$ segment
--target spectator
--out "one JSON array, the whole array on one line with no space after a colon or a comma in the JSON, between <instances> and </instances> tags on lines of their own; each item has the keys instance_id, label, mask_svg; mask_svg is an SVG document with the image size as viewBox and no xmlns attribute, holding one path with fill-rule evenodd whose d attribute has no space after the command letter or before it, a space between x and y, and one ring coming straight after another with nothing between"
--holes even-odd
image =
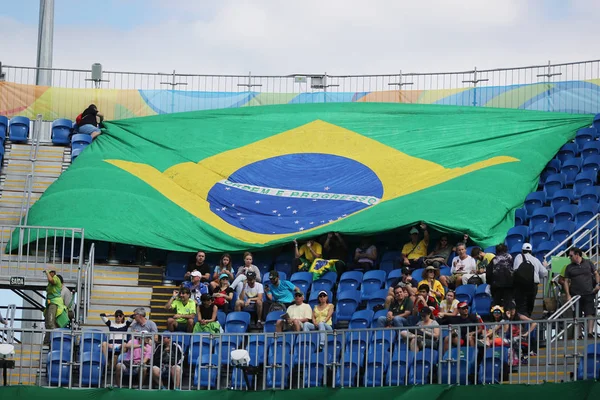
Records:
<instances>
[{"instance_id":1,"label":"spectator","mask_svg":"<svg viewBox=\"0 0 600 400\"><path fill-rule=\"evenodd\" d=\"M408 318L410 315L413 308L413 303L404 287L394 287L394 299L387 308L388 312L386 316L379 317L376 322L376 327L382 328L383 327L402 327L408 325Z\"/></svg>"},{"instance_id":2,"label":"spectator","mask_svg":"<svg viewBox=\"0 0 600 400\"><path fill-rule=\"evenodd\" d=\"M533 311L538 290L538 286L548 275L546 268L537 258L532 255L532 246L528 243L523 243L522 248L522 254L518 254L514 260L513 271L513 285L515 292L515 300L518 312L531 317Z\"/></svg>"},{"instance_id":3,"label":"spectator","mask_svg":"<svg viewBox=\"0 0 600 400\"><path fill-rule=\"evenodd\" d=\"M213 290L213 300L218 309L226 313L229 312L229 306L233 299L234 290L230 287L229 280L229 276L224 273L220 275L220 285Z\"/></svg>"},{"instance_id":4,"label":"spectator","mask_svg":"<svg viewBox=\"0 0 600 400\"><path fill-rule=\"evenodd\" d=\"M430 289L430 293L440 302L444 297L445 290L441 283L438 279L440 276L440 270L432 266L427 266L423 271L422 276L422 280L418 284L418 288L423 284L427 284Z\"/></svg>"},{"instance_id":5,"label":"spectator","mask_svg":"<svg viewBox=\"0 0 600 400\"><path fill-rule=\"evenodd\" d=\"M508 253L508 249L506 245L501 243L496 246L496 255L492 261L488 266L486 274L487 278L487 282L490 286L494 304L498 306L503 306L513 301L513 261L512 256Z\"/></svg>"},{"instance_id":6,"label":"spectator","mask_svg":"<svg viewBox=\"0 0 600 400\"><path fill-rule=\"evenodd\" d=\"M373 269L374 264L377 259L377 250L376 246L372 244L368 238L362 238L359 246L355 250L353 260L353 264L348 267L349 270L361 270L368 271Z\"/></svg>"},{"instance_id":7,"label":"spectator","mask_svg":"<svg viewBox=\"0 0 600 400\"><path fill-rule=\"evenodd\" d=\"M153 336L147 330L143 330L138 333L143 336L143 347L140 339L135 337L122 346L123 351L124 351L122 360L116 365L116 379L117 387L121 387L122 374L137 375L139 371L141 374L141 381L144 381L145 368L139 368L143 365L148 364L152 356L152 342Z\"/></svg>"},{"instance_id":8,"label":"spectator","mask_svg":"<svg viewBox=\"0 0 600 400\"><path fill-rule=\"evenodd\" d=\"M434 250L428 254L428 256L424 258L424 265L432 265L438 269L441 265L445 265L448 261L448 259L453 250L446 235L442 235Z\"/></svg>"},{"instance_id":9,"label":"spectator","mask_svg":"<svg viewBox=\"0 0 600 400\"><path fill-rule=\"evenodd\" d=\"M100 314L101 319L107 326L109 330L108 341L102 343L101 348L105 358L105 360L109 360L108 355L109 351L115 354L120 354L122 345L126 340L127 335L126 332L133 321L131 319L126 321L123 311L119 309L117 309L112 316L114 316L114 322L109 320L107 317L111 317L111 315L107 315L103 313Z\"/></svg>"},{"instance_id":10,"label":"spectator","mask_svg":"<svg viewBox=\"0 0 600 400\"><path fill-rule=\"evenodd\" d=\"M402 255L402 264L413 269L419 268L422 262L422 258L426 256L429 243L429 235L426 224L422 223L421 222L420 227L423 232L424 236L422 240L419 240L419 230L414 226L410 231L411 240L403 246L401 251Z\"/></svg>"},{"instance_id":11,"label":"spectator","mask_svg":"<svg viewBox=\"0 0 600 400\"><path fill-rule=\"evenodd\" d=\"M412 270L408 267L402 267L402 274L400 278L392 282L391 286L388 290L388 293L384 307L387 309L395 297L394 292L396 287L401 287L406 289L409 295L414 302L417 291L418 281L412 277Z\"/></svg>"},{"instance_id":12,"label":"spectator","mask_svg":"<svg viewBox=\"0 0 600 400\"><path fill-rule=\"evenodd\" d=\"M327 236L323 246L324 252L324 257L329 260L338 260L335 265L338 275L340 275L345 271L346 267L346 262L348 255L348 248L341 234L337 232L329 232Z\"/></svg>"},{"instance_id":13,"label":"spectator","mask_svg":"<svg viewBox=\"0 0 600 400\"><path fill-rule=\"evenodd\" d=\"M585 317L596 317L596 310L594 306L594 301L597 294L600 289L600 277L597 270L589 259L584 259L582 250L576 247L569 249L570 264L565 268L565 281L563 286L567 301L573 296L580 295L579 305L580 309ZM590 338L594 337L594 329L595 323L592 321L587 321L587 334Z\"/></svg>"},{"instance_id":14,"label":"spectator","mask_svg":"<svg viewBox=\"0 0 600 400\"><path fill-rule=\"evenodd\" d=\"M67 324L60 326L57 322L57 318L62 314L67 312L61 296L62 284L55 271L51 270L52 271L44 271L48 284L46 288L46 308L44 312L46 333L44 340L44 345L49 345L50 341L50 331L59 327L63 327Z\"/></svg>"},{"instance_id":15,"label":"spectator","mask_svg":"<svg viewBox=\"0 0 600 400\"><path fill-rule=\"evenodd\" d=\"M294 259L292 267L292 273L299 271L308 271L314 260L322 257L322 246L316 241L312 239L309 240L304 244L298 248L298 243L294 238Z\"/></svg>"},{"instance_id":16,"label":"spectator","mask_svg":"<svg viewBox=\"0 0 600 400\"><path fill-rule=\"evenodd\" d=\"M267 300L264 309L267 314L270 309L271 303L281 303L285 307L289 306L294 300L294 294L302 291L288 280L279 280L279 274L275 269L269 272L270 282L264 285L264 290Z\"/></svg>"},{"instance_id":17,"label":"spectator","mask_svg":"<svg viewBox=\"0 0 600 400\"><path fill-rule=\"evenodd\" d=\"M191 296L196 304L200 304L200 299L202 295L209 293L209 285L205 283L201 282L202 274L198 271L193 271L191 274L191 281L185 281L181 286L190 290Z\"/></svg>"},{"instance_id":18,"label":"spectator","mask_svg":"<svg viewBox=\"0 0 600 400\"><path fill-rule=\"evenodd\" d=\"M526 324L522 324L514 323L510 325L511 331L507 333L510 342L514 351L520 355L520 360L522 364L527 363L528 356L536 356L537 344L537 340L534 335L531 334L537 326L530 318L517 312L515 303L512 302L506 305L505 313L507 322L529 322Z\"/></svg>"},{"instance_id":19,"label":"spectator","mask_svg":"<svg viewBox=\"0 0 600 400\"><path fill-rule=\"evenodd\" d=\"M491 308L492 322L494 323L487 329L486 336L486 345L489 347L501 347L508 343L508 341L505 342L504 336L505 326L501 324L504 322L503 315L504 317L504 309L500 306L496 305Z\"/></svg>"},{"instance_id":20,"label":"spectator","mask_svg":"<svg viewBox=\"0 0 600 400\"><path fill-rule=\"evenodd\" d=\"M258 267L253 264L253 255L249 252L244 252L244 265L239 267L234 280L231 285L232 289L236 291L239 295L244 287L244 283L247 278L247 272L252 271L255 276L255 280L258 282L262 282L261 277L261 273Z\"/></svg>"},{"instance_id":21,"label":"spectator","mask_svg":"<svg viewBox=\"0 0 600 400\"><path fill-rule=\"evenodd\" d=\"M451 272L452 275L449 277L443 276L439 278L444 287L455 287L460 286L463 282L463 275L476 273L476 263L474 259L466 253L466 247L464 243L458 243L456 247L457 256L454 257L452 261Z\"/></svg>"},{"instance_id":22,"label":"spectator","mask_svg":"<svg viewBox=\"0 0 600 400\"><path fill-rule=\"evenodd\" d=\"M99 126L103 123L104 117L98 110L94 104L90 104L76 119L76 129L77 133L82 134L86 134L91 136L92 140L101 134L101 130Z\"/></svg>"},{"instance_id":23,"label":"spectator","mask_svg":"<svg viewBox=\"0 0 600 400\"><path fill-rule=\"evenodd\" d=\"M440 312L438 315L439 318L452 317L458 315L458 307L457 309L459 303L453 290L449 290L446 294L445 298L440 304Z\"/></svg>"},{"instance_id":24,"label":"spectator","mask_svg":"<svg viewBox=\"0 0 600 400\"><path fill-rule=\"evenodd\" d=\"M444 318L443 325L460 325L460 339L457 331L453 331L444 341L444 352L448 351L451 342L453 347L464 346L466 345L475 347L477 343L477 335L483 332L483 326L469 326L469 324L481 324L481 319L475 314L469 313L469 307L467 302L460 302L458 305L459 315L457 316Z\"/></svg>"},{"instance_id":25,"label":"spectator","mask_svg":"<svg viewBox=\"0 0 600 400\"><path fill-rule=\"evenodd\" d=\"M213 289L219 286L220 275L223 273L227 274L229 276L229 280L232 282L234 281L233 268L231 262L231 258L229 254L223 254L220 260L219 265L214 268L212 279L210 283L211 289Z\"/></svg>"},{"instance_id":26,"label":"spectator","mask_svg":"<svg viewBox=\"0 0 600 400\"><path fill-rule=\"evenodd\" d=\"M471 256L475 261L476 265L476 269L474 274L464 274L462 278L462 284L468 284L468 283L477 285L481 284L486 283L486 273L487 267L491 261L495 256L493 253L486 253L482 251L479 247L474 247L471 252Z\"/></svg>"},{"instance_id":27,"label":"spectator","mask_svg":"<svg viewBox=\"0 0 600 400\"><path fill-rule=\"evenodd\" d=\"M132 332L140 332L145 331L151 333L159 333L156 324L152 321L146 318L146 310L142 307L134 309L131 319L134 321L130 325L129 330Z\"/></svg>"},{"instance_id":28,"label":"spectator","mask_svg":"<svg viewBox=\"0 0 600 400\"><path fill-rule=\"evenodd\" d=\"M201 273L201 282L209 283L211 276L211 269L209 265L205 262L206 258L206 253L201 250L196 253L195 259L195 263L188 265L187 271L185 275L184 274L184 279L187 280L190 278L192 272L196 270Z\"/></svg>"},{"instance_id":29,"label":"spectator","mask_svg":"<svg viewBox=\"0 0 600 400\"><path fill-rule=\"evenodd\" d=\"M438 342L440 334L440 330L438 322L432 318L432 309L428 307L424 307L420 312L420 320L417 324L418 328L415 334L408 331L402 331L400 334L403 339L410 340L409 345L412 352L417 352L426 348L438 350Z\"/></svg>"},{"instance_id":30,"label":"spectator","mask_svg":"<svg viewBox=\"0 0 600 400\"><path fill-rule=\"evenodd\" d=\"M206 333L219 334L222 330L217 318L218 312L218 308L213 301L213 297L209 294L203 294L201 297L201 301L197 308L197 322L194 327L194 333Z\"/></svg>"},{"instance_id":31,"label":"spectator","mask_svg":"<svg viewBox=\"0 0 600 400\"><path fill-rule=\"evenodd\" d=\"M430 289L429 284L425 283L418 286L418 292L416 300L414 303L413 311L413 315L419 316L422 309L426 307L431 307L434 317L437 318L439 314L439 305L435 297L430 295Z\"/></svg>"},{"instance_id":32,"label":"spectator","mask_svg":"<svg viewBox=\"0 0 600 400\"><path fill-rule=\"evenodd\" d=\"M162 389L166 389L165 383L170 381L175 389L181 389L182 365L184 356L183 351L180 345L171 341L171 336L169 331L164 331L162 337L162 343L155 348L153 356L152 372L154 384Z\"/></svg>"},{"instance_id":33,"label":"spectator","mask_svg":"<svg viewBox=\"0 0 600 400\"><path fill-rule=\"evenodd\" d=\"M256 275L251 269L246 274L247 279L240 294L235 306L235 311L244 311L251 312L256 311L257 317L257 324L262 326L263 301L264 291L263 284L256 282Z\"/></svg>"},{"instance_id":34,"label":"spectator","mask_svg":"<svg viewBox=\"0 0 600 400\"><path fill-rule=\"evenodd\" d=\"M68 313L69 321L72 321L74 318L74 298L73 294L69 288L64 284L64 280L61 274L56 275L61 282L62 287L61 292L61 297L66 308Z\"/></svg>"},{"instance_id":35,"label":"spectator","mask_svg":"<svg viewBox=\"0 0 600 400\"><path fill-rule=\"evenodd\" d=\"M282 315L282 319L277 320L276 325L276 332L289 331L303 331L305 322L310 322L312 317L312 311L309 304L303 303L304 297L302 292L296 292L294 295L294 303L287 308L286 313Z\"/></svg>"},{"instance_id":36,"label":"spectator","mask_svg":"<svg viewBox=\"0 0 600 400\"><path fill-rule=\"evenodd\" d=\"M190 290L184 287L179 290L174 290L173 295L168 301L164 308L168 310L175 310L175 315L167 319L167 327L170 332L178 331L192 333L194 326L194 318L196 314L196 305L195 301L190 299L191 295Z\"/></svg>"},{"instance_id":37,"label":"spectator","mask_svg":"<svg viewBox=\"0 0 600 400\"><path fill-rule=\"evenodd\" d=\"M332 316L335 308L334 305L328 302L328 294L325 290L318 293L318 304L313 309L312 318L312 322L308 321L304 323L303 330L305 331L309 331L317 329L322 332L319 335L319 349L322 350L326 342L326 331L332 331Z\"/></svg>"}]
</instances>

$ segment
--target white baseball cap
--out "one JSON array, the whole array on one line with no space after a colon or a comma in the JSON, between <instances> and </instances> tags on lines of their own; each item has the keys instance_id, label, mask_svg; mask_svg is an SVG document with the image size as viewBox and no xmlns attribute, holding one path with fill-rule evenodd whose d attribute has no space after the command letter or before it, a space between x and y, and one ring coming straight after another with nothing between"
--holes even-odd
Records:
<instances>
[{"instance_id":1,"label":"white baseball cap","mask_svg":"<svg viewBox=\"0 0 600 400\"><path fill-rule=\"evenodd\" d=\"M410 230L410 234L418 234L419 232L420 231L416 228L414 227Z\"/></svg>"},{"instance_id":2,"label":"white baseball cap","mask_svg":"<svg viewBox=\"0 0 600 400\"><path fill-rule=\"evenodd\" d=\"M523 251L532 251L532 245L529 243L523 243L522 248Z\"/></svg>"}]
</instances>

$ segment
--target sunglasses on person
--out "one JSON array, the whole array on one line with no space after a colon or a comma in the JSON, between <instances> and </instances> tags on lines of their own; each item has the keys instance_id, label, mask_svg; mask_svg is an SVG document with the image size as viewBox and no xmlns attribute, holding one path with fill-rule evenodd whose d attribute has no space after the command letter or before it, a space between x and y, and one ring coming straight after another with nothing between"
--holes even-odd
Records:
<instances>
[{"instance_id":1,"label":"sunglasses on person","mask_svg":"<svg viewBox=\"0 0 600 400\"><path fill-rule=\"evenodd\" d=\"M328 297L328 295L326 294L321 294L317 296L320 298L323 297Z\"/></svg>"}]
</instances>

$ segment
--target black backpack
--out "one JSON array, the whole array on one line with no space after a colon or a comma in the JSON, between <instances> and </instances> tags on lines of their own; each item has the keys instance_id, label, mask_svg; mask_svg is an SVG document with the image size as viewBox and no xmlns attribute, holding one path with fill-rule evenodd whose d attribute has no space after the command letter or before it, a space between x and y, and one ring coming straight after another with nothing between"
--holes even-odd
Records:
<instances>
[{"instance_id":1,"label":"black backpack","mask_svg":"<svg viewBox=\"0 0 600 400\"><path fill-rule=\"evenodd\" d=\"M535 268L533 264L523 255L523 262L519 265L518 269L514 271L513 277L515 285L523 286L534 285L534 276Z\"/></svg>"},{"instance_id":2,"label":"black backpack","mask_svg":"<svg viewBox=\"0 0 600 400\"><path fill-rule=\"evenodd\" d=\"M483 284L483 281L481 277L477 275L473 275L467 280L467 284L474 285L479 285Z\"/></svg>"},{"instance_id":3,"label":"black backpack","mask_svg":"<svg viewBox=\"0 0 600 400\"><path fill-rule=\"evenodd\" d=\"M269 312L269 313L275 311L281 311L285 313L286 309L285 305L279 302L274 302L270 305Z\"/></svg>"},{"instance_id":4,"label":"black backpack","mask_svg":"<svg viewBox=\"0 0 600 400\"><path fill-rule=\"evenodd\" d=\"M492 273L487 276L488 283L494 286L501 287L512 287L513 283L513 265L512 258L504 257L495 257L492 262L488 266L488 271Z\"/></svg>"}]
</instances>

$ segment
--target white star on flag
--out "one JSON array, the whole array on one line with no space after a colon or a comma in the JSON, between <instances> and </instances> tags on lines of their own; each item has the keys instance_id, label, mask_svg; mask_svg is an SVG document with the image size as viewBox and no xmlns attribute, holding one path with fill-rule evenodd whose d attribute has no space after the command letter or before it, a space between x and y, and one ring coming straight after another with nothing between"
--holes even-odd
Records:
<instances>
[{"instance_id":1,"label":"white star on flag","mask_svg":"<svg viewBox=\"0 0 600 400\"><path fill-rule=\"evenodd\" d=\"M260 200L256 200L255 202L256 204L260 204Z\"/></svg>"},{"instance_id":2,"label":"white star on flag","mask_svg":"<svg viewBox=\"0 0 600 400\"><path fill-rule=\"evenodd\" d=\"M232 189L230 187L226 187L226 188L224 189L228 191Z\"/></svg>"},{"instance_id":3,"label":"white star on flag","mask_svg":"<svg viewBox=\"0 0 600 400\"><path fill-rule=\"evenodd\" d=\"M279 217L281 217L281 214L276 215Z\"/></svg>"},{"instance_id":4,"label":"white star on flag","mask_svg":"<svg viewBox=\"0 0 600 400\"><path fill-rule=\"evenodd\" d=\"M277 210L272 210L273 213L277 213Z\"/></svg>"},{"instance_id":5,"label":"white star on flag","mask_svg":"<svg viewBox=\"0 0 600 400\"><path fill-rule=\"evenodd\" d=\"M292 207L291 206L287 206L286 209L291 209Z\"/></svg>"},{"instance_id":6,"label":"white star on flag","mask_svg":"<svg viewBox=\"0 0 600 400\"><path fill-rule=\"evenodd\" d=\"M240 220L244 220L245 218L246 217L241 217Z\"/></svg>"},{"instance_id":7,"label":"white star on flag","mask_svg":"<svg viewBox=\"0 0 600 400\"><path fill-rule=\"evenodd\" d=\"M227 207L223 207L222 206L221 211L223 211L227 210Z\"/></svg>"},{"instance_id":8,"label":"white star on flag","mask_svg":"<svg viewBox=\"0 0 600 400\"><path fill-rule=\"evenodd\" d=\"M297 220L293 222L296 224L299 224L299 221Z\"/></svg>"},{"instance_id":9,"label":"white star on flag","mask_svg":"<svg viewBox=\"0 0 600 400\"><path fill-rule=\"evenodd\" d=\"M324 223L325 223L325 220L322 220L319 222Z\"/></svg>"},{"instance_id":10,"label":"white star on flag","mask_svg":"<svg viewBox=\"0 0 600 400\"><path fill-rule=\"evenodd\" d=\"M330 218L328 222L330 223L333 222L332 218L331 220Z\"/></svg>"},{"instance_id":11,"label":"white star on flag","mask_svg":"<svg viewBox=\"0 0 600 400\"><path fill-rule=\"evenodd\" d=\"M324 189L326 191L328 191L330 189L327 185Z\"/></svg>"},{"instance_id":12,"label":"white star on flag","mask_svg":"<svg viewBox=\"0 0 600 400\"><path fill-rule=\"evenodd\" d=\"M293 214L297 214L298 211L297 210L293 210L292 212Z\"/></svg>"},{"instance_id":13,"label":"white star on flag","mask_svg":"<svg viewBox=\"0 0 600 400\"><path fill-rule=\"evenodd\" d=\"M315 223L313 222L308 223L311 225L312 225Z\"/></svg>"},{"instance_id":14,"label":"white star on flag","mask_svg":"<svg viewBox=\"0 0 600 400\"><path fill-rule=\"evenodd\" d=\"M348 214L343 214L342 217L346 217L347 215Z\"/></svg>"},{"instance_id":15,"label":"white star on flag","mask_svg":"<svg viewBox=\"0 0 600 400\"><path fill-rule=\"evenodd\" d=\"M304 230L304 227L300 227L299 230L302 231Z\"/></svg>"},{"instance_id":16,"label":"white star on flag","mask_svg":"<svg viewBox=\"0 0 600 400\"><path fill-rule=\"evenodd\" d=\"M242 213L238 213L235 215L240 216L242 215Z\"/></svg>"}]
</instances>

